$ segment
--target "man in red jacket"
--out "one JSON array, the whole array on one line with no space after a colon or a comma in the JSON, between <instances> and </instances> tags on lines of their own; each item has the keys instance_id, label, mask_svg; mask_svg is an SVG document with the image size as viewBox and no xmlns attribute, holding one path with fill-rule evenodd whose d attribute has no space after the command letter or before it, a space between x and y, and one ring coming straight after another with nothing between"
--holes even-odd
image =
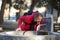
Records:
<instances>
[{"instance_id":1,"label":"man in red jacket","mask_svg":"<svg viewBox=\"0 0 60 40\"><path fill-rule=\"evenodd\" d=\"M36 12L37 13L32 13L31 15L21 16L18 21L18 27L16 31L20 30L25 31L36 31L37 26L42 23L43 23L44 19L43 21L43 17L40 13Z\"/></svg>"}]
</instances>

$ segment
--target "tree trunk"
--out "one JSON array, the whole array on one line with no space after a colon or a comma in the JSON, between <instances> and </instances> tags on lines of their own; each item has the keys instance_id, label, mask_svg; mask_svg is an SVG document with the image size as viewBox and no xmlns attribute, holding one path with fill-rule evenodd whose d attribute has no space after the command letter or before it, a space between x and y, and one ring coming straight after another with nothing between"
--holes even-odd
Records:
<instances>
[{"instance_id":1,"label":"tree trunk","mask_svg":"<svg viewBox=\"0 0 60 40\"><path fill-rule=\"evenodd\" d=\"M38 1L36 0L31 0L32 2L31 7L30 5L30 10L28 11L28 15L31 15L34 8L34 7Z\"/></svg>"},{"instance_id":2,"label":"tree trunk","mask_svg":"<svg viewBox=\"0 0 60 40\"><path fill-rule=\"evenodd\" d=\"M38 1L36 0L32 0L32 4L31 5L30 10L33 10L34 7Z\"/></svg>"},{"instance_id":3,"label":"tree trunk","mask_svg":"<svg viewBox=\"0 0 60 40\"><path fill-rule=\"evenodd\" d=\"M3 19L4 11L6 3L6 0L2 0L2 3L0 15L0 24L4 23L3 22Z\"/></svg>"}]
</instances>

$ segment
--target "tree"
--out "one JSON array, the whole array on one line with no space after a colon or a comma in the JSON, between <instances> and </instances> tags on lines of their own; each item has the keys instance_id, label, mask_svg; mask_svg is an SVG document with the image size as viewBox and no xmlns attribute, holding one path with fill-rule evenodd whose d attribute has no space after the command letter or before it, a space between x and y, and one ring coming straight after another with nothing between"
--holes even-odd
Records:
<instances>
[{"instance_id":1,"label":"tree","mask_svg":"<svg viewBox=\"0 0 60 40\"><path fill-rule=\"evenodd\" d=\"M33 9L37 2L37 0L31 0L32 2L30 9L33 10Z\"/></svg>"},{"instance_id":2,"label":"tree","mask_svg":"<svg viewBox=\"0 0 60 40\"><path fill-rule=\"evenodd\" d=\"M0 24L4 23L3 22L3 19L4 11L6 3L6 0L2 0L2 3L0 15Z\"/></svg>"}]
</instances>

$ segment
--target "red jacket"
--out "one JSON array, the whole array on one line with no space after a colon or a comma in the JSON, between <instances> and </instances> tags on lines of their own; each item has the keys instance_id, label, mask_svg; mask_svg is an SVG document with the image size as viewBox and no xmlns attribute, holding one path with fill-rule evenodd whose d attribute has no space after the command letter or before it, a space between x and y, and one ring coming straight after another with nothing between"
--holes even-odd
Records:
<instances>
[{"instance_id":1,"label":"red jacket","mask_svg":"<svg viewBox=\"0 0 60 40\"><path fill-rule=\"evenodd\" d=\"M19 18L19 20L18 20L18 28L21 28L23 31L26 31L30 29L30 25L29 24L31 24L32 20L33 20L33 16L34 16L34 14L31 15L22 16ZM38 23L37 23L34 25L34 30L36 30ZM41 19L41 21L40 21L41 24L43 22L43 19ZM26 23L25 23L26 22ZM26 23L27 23L27 24Z\"/></svg>"}]
</instances>

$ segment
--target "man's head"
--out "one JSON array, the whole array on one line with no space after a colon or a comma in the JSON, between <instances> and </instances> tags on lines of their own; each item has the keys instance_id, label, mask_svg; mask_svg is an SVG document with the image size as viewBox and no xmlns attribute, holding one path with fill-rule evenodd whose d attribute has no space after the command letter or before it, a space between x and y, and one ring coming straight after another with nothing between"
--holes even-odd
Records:
<instances>
[{"instance_id":1,"label":"man's head","mask_svg":"<svg viewBox=\"0 0 60 40\"><path fill-rule=\"evenodd\" d=\"M35 13L34 16L34 21L37 22L41 21L42 17L43 18L42 14L38 13Z\"/></svg>"}]
</instances>

